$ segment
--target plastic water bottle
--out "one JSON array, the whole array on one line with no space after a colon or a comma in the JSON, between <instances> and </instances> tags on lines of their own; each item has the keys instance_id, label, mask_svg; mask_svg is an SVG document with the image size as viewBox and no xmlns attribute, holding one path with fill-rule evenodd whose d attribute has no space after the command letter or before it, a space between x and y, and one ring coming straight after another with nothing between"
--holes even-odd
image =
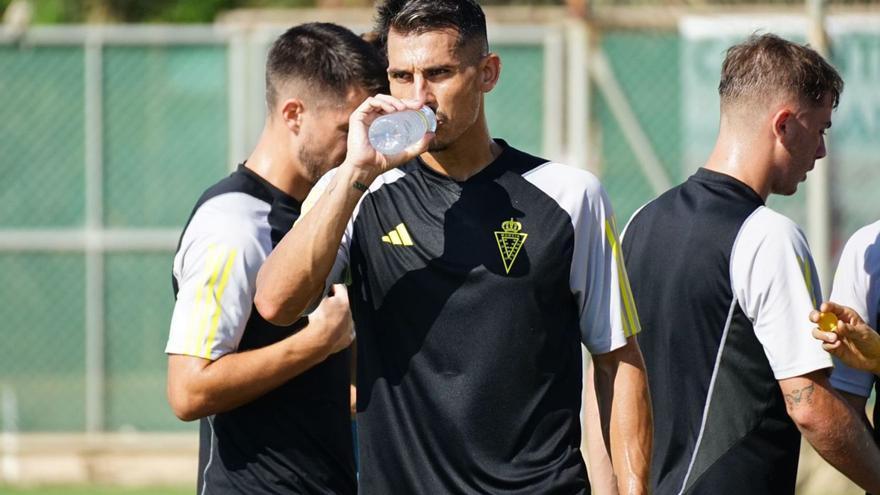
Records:
<instances>
[{"instance_id":1,"label":"plastic water bottle","mask_svg":"<svg viewBox=\"0 0 880 495\"><path fill-rule=\"evenodd\" d=\"M407 110L381 116L372 123L368 131L369 140L374 149L385 155L393 155L401 152L407 147L419 141L426 132L434 132L436 128L436 115L427 105L418 110Z\"/></svg>"}]
</instances>

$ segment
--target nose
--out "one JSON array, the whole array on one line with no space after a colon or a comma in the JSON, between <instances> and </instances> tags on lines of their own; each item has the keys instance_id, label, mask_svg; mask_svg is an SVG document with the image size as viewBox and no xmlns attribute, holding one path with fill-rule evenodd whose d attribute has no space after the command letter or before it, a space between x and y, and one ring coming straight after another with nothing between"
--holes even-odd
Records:
<instances>
[{"instance_id":1,"label":"nose","mask_svg":"<svg viewBox=\"0 0 880 495\"><path fill-rule=\"evenodd\" d=\"M433 95L428 80L421 75L417 75L414 79L414 83L413 92L414 90L413 98L420 101L425 104L433 103Z\"/></svg>"},{"instance_id":2,"label":"nose","mask_svg":"<svg viewBox=\"0 0 880 495\"><path fill-rule=\"evenodd\" d=\"M827 153L824 136L821 136L819 146L817 150L816 149L816 154L815 158L820 159L825 157Z\"/></svg>"}]
</instances>

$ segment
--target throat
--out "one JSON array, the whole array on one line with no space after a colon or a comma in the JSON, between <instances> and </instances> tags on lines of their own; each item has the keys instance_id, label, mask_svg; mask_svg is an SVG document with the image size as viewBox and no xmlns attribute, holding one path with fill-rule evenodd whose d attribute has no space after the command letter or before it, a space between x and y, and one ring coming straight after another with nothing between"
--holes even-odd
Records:
<instances>
[{"instance_id":1,"label":"throat","mask_svg":"<svg viewBox=\"0 0 880 495\"><path fill-rule=\"evenodd\" d=\"M463 182L478 174L497 159L503 151L502 146L490 139L485 146L481 146L476 149L464 149L460 151L450 148L440 151L427 152L421 156L422 161L431 169L456 181Z\"/></svg>"}]
</instances>

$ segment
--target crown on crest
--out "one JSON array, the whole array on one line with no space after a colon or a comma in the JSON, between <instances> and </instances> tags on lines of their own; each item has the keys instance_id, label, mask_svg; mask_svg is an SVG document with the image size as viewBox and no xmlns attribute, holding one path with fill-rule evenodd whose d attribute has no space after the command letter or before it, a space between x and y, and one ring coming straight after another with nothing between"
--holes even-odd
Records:
<instances>
[{"instance_id":1,"label":"crown on crest","mask_svg":"<svg viewBox=\"0 0 880 495\"><path fill-rule=\"evenodd\" d=\"M519 232L522 228L522 224L511 217L511 219L502 223L502 227L505 233L514 233Z\"/></svg>"}]
</instances>

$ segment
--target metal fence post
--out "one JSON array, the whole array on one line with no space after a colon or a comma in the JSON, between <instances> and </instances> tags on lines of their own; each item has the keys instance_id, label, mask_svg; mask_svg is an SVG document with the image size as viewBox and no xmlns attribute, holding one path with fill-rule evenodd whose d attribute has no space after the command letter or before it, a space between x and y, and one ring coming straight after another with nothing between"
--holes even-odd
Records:
<instances>
[{"instance_id":1,"label":"metal fence post","mask_svg":"<svg viewBox=\"0 0 880 495\"><path fill-rule=\"evenodd\" d=\"M102 239L103 213L103 132L102 111L103 41L98 30L89 28L85 43L85 69L84 74L85 108L85 227L86 235L85 332L85 409L86 431L90 433L101 432L104 427L105 397L104 324L104 256Z\"/></svg>"},{"instance_id":2,"label":"metal fence post","mask_svg":"<svg viewBox=\"0 0 880 495\"><path fill-rule=\"evenodd\" d=\"M596 173L594 155L594 151L591 146L591 83L588 73L588 66L590 55L590 34L589 27L586 21L582 19L573 19L567 23L566 35L567 43L567 127L566 146L569 164Z\"/></svg>"},{"instance_id":3,"label":"metal fence post","mask_svg":"<svg viewBox=\"0 0 880 495\"><path fill-rule=\"evenodd\" d=\"M827 157L817 161L810 179L806 184L807 214L807 235L816 266L817 273L822 287L824 296L828 297L830 292L832 272L831 267L831 243L832 239L831 212L832 205L830 195L830 161ZM826 59L830 56L827 35L824 27L825 15L825 0L806 0L809 22L807 37L812 47ZM828 141L826 136L826 151L828 148Z\"/></svg>"}]
</instances>

